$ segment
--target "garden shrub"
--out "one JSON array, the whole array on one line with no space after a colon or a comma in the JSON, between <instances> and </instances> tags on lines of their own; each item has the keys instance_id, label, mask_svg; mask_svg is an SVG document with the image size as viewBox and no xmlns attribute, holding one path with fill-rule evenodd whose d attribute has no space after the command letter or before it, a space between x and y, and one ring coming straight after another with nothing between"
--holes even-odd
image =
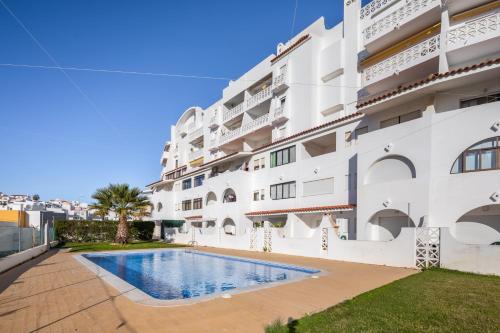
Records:
<instances>
[{"instance_id":1,"label":"garden shrub","mask_svg":"<svg viewBox=\"0 0 500 333\"><path fill-rule=\"evenodd\" d=\"M62 242L99 242L114 241L117 229L118 221L104 221L82 220L62 220L55 222L55 231L57 239ZM133 222L129 222L129 236L130 240L151 240L155 224L150 221L135 221Z\"/></svg>"}]
</instances>

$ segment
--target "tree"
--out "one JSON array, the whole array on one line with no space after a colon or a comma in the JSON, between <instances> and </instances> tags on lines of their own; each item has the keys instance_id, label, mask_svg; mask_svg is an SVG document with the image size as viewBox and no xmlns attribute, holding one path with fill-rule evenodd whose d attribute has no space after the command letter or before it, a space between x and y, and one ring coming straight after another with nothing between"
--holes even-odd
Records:
<instances>
[{"instance_id":1,"label":"tree","mask_svg":"<svg viewBox=\"0 0 500 333\"><path fill-rule=\"evenodd\" d=\"M40 196L38 194L34 194L32 198L33 198L34 201L39 201L40 200Z\"/></svg>"},{"instance_id":2,"label":"tree","mask_svg":"<svg viewBox=\"0 0 500 333\"><path fill-rule=\"evenodd\" d=\"M147 215L147 211L151 204L146 196L142 195L140 189L136 187L130 188L128 184L111 184L107 187L98 189L92 196L97 202L91 205L90 208L95 209L98 214L104 217L111 212L114 213L118 216L119 220L115 241L120 244L124 244L128 242L129 233L127 220L131 217L138 217Z\"/></svg>"}]
</instances>

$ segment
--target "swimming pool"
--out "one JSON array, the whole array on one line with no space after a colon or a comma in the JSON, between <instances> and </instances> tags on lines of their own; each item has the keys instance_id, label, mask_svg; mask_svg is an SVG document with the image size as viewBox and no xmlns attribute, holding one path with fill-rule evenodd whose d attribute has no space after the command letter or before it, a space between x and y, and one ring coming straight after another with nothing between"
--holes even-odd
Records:
<instances>
[{"instance_id":1,"label":"swimming pool","mask_svg":"<svg viewBox=\"0 0 500 333\"><path fill-rule=\"evenodd\" d=\"M128 293L138 289L143 292L130 298L143 302L147 296L157 300L170 301L189 300L193 301L222 294L231 294L254 288L301 279L319 273L319 270L264 261L252 260L238 257L226 256L191 250L176 249L135 252L114 252L80 255L80 260L93 271L99 274L104 274L105 280L121 291Z\"/></svg>"}]
</instances>

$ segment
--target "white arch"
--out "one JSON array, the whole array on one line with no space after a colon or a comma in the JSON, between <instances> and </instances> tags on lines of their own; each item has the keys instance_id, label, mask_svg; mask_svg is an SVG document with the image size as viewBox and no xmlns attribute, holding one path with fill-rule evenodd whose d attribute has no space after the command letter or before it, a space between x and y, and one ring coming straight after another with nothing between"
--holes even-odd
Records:
<instances>
[{"instance_id":1,"label":"white arch","mask_svg":"<svg viewBox=\"0 0 500 333\"><path fill-rule=\"evenodd\" d=\"M227 188L223 193L223 198L222 196L223 203L235 202L237 201L237 197L235 191L231 188Z\"/></svg>"},{"instance_id":2,"label":"white arch","mask_svg":"<svg viewBox=\"0 0 500 333\"><path fill-rule=\"evenodd\" d=\"M236 235L236 225L234 221L230 218L226 218L223 220L222 227L223 229L225 234L230 235Z\"/></svg>"},{"instance_id":3,"label":"white arch","mask_svg":"<svg viewBox=\"0 0 500 333\"><path fill-rule=\"evenodd\" d=\"M468 211L457 220L454 229L454 237L461 242L468 244L491 244L495 242L500 242L500 204L493 204L489 205L481 206Z\"/></svg>"},{"instance_id":4,"label":"white arch","mask_svg":"<svg viewBox=\"0 0 500 333\"><path fill-rule=\"evenodd\" d=\"M205 201L205 205L208 206L212 205L217 203L217 198L216 194L212 191L211 191L207 193Z\"/></svg>"},{"instance_id":5,"label":"white arch","mask_svg":"<svg viewBox=\"0 0 500 333\"><path fill-rule=\"evenodd\" d=\"M413 163L406 157L399 155L389 155L375 161L369 168L364 180L365 185L392 181L416 178L416 170Z\"/></svg>"},{"instance_id":6,"label":"white arch","mask_svg":"<svg viewBox=\"0 0 500 333\"><path fill-rule=\"evenodd\" d=\"M366 235L369 240L386 241L392 240L398 237L403 227L415 227L415 224L411 218L405 213L399 210L393 209L384 209L373 214L366 225Z\"/></svg>"}]
</instances>

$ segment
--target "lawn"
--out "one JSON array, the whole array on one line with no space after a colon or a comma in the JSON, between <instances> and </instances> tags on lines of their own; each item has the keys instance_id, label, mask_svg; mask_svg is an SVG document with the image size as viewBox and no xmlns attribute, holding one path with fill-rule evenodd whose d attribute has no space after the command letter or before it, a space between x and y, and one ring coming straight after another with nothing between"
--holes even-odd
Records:
<instances>
[{"instance_id":1,"label":"lawn","mask_svg":"<svg viewBox=\"0 0 500 333\"><path fill-rule=\"evenodd\" d=\"M167 248L171 248L184 247L183 245L167 243L163 242L155 241L139 241L122 245L107 242L101 243L74 243L70 242L62 244L60 247L63 248L70 248L70 252L80 252L87 251L91 252L96 251L124 250L150 249Z\"/></svg>"},{"instance_id":2,"label":"lawn","mask_svg":"<svg viewBox=\"0 0 500 333\"><path fill-rule=\"evenodd\" d=\"M500 277L478 275L440 269L431 269L408 277L360 295L317 314L310 315L292 322L283 324L275 323L266 328L266 333L305 332L421 332L500 332Z\"/></svg>"}]
</instances>

